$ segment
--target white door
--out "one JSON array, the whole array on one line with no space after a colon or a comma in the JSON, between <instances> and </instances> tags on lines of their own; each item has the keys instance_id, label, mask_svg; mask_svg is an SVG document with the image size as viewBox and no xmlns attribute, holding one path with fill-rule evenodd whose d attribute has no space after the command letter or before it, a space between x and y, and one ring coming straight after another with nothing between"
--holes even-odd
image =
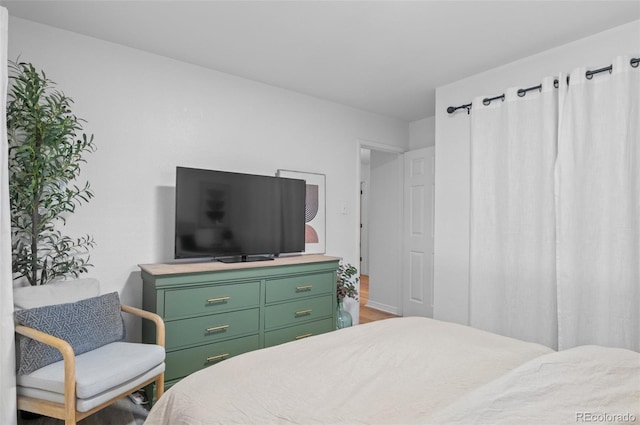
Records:
<instances>
[{"instance_id":1,"label":"white door","mask_svg":"<svg viewBox=\"0 0 640 425\"><path fill-rule=\"evenodd\" d=\"M434 147L429 147L408 152L404 154L404 231L403 266L404 270L403 289L403 316L420 316L433 317L433 255L434 237L433 227L434 205Z\"/></svg>"}]
</instances>

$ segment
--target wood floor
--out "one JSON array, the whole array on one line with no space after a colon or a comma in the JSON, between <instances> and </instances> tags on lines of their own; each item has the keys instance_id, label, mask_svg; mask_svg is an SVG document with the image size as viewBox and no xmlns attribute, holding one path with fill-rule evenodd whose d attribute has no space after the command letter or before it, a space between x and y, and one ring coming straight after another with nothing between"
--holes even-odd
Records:
<instances>
[{"instance_id":1,"label":"wood floor","mask_svg":"<svg viewBox=\"0 0 640 425\"><path fill-rule=\"evenodd\" d=\"M397 317L395 315L366 306L369 296L369 276L365 275L360 275L360 292L359 296L360 310L359 308L360 319L359 323L362 324L374 321Z\"/></svg>"}]
</instances>

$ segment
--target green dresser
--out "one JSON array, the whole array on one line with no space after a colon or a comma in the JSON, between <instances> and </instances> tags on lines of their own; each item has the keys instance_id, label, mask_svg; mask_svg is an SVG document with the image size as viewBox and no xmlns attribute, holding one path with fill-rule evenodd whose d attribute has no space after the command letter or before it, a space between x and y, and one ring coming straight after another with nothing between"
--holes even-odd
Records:
<instances>
[{"instance_id":1,"label":"green dresser","mask_svg":"<svg viewBox=\"0 0 640 425\"><path fill-rule=\"evenodd\" d=\"M157 264L140 264L143 283L143 309L159 314L164 320L166 328L166 366L165 379L167 388L182 378L198 370L244 352L289 342L334 330L336 316L336 270L340 259L321 255L303 255L260 262L227 264L216 262ZM143 323L143 342L155 341L155 327L149 323Z\"/></svg>"}]
</instances>

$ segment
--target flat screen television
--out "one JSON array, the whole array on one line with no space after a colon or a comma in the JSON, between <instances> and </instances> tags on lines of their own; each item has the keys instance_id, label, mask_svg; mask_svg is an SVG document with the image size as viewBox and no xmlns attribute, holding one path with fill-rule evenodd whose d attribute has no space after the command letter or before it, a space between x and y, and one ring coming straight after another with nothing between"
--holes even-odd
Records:
<instances>
[{"instance_id":1,"label":"flat screen television","mask_svg":"<svg viewBox=\"0 0 640 425\"><path fill-rule=\"evenodd\" d=\"M183 167L176 167L175 258L211 258L226 262L267 260L284 253L303 252L305 247L305 204L306 184L304 180Z\"/></svg>"}]
</instances>

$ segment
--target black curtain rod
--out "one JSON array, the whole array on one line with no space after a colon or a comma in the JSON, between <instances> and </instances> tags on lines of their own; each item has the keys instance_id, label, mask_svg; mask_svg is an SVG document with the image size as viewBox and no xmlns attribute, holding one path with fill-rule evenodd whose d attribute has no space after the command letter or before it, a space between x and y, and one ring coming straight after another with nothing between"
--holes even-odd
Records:
<instances>
[{"instance_id":1,"label":"black curtain rod","mask_svg":"<svg viewBox=\"0 0 640 425\"><path fill-rule=\"evenodd\" d=\"M612 65L594 70L586 70L585 77L590 80L596 74L607 71L612 74L613 66ZM458 106L448 106L447 111L450 115L460 109L466 109L469 115L472 107L472 103L470 103ZM542 84L518 90L516 94L520 97L524 97L527 92L535 90L541 91L542 87ZM505 100L505 93L494 97L483 99L483 103L486 107L493 101L499 99L503 101ZM637 69L640 64L640 58L632 58L630 61L630 65ZM557 78L554 82L554 87L559 88L559 82ZM567 76L567 85L569 82L569 76Z\"/></svg>"}]
</instances>

